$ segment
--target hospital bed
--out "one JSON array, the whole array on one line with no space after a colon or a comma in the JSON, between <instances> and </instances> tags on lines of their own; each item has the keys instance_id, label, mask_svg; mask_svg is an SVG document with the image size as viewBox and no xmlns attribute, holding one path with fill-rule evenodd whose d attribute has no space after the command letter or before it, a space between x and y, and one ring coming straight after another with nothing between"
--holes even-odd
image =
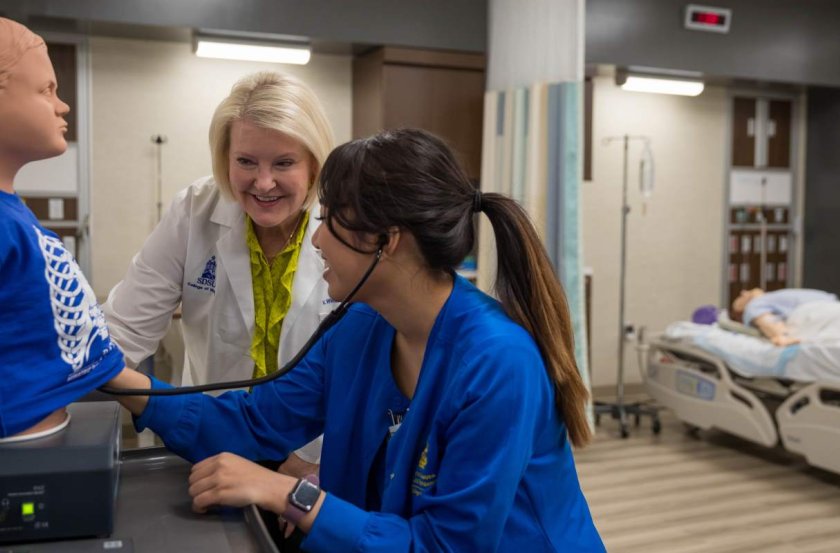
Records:
<instances>
[{"instance_id":1,"label":"hospital bed","mask_svg":"<svg viewBox=\"0 0 840 553\"><path fill-rule=\"evenodd\" d=\"M784 378L745 376L736 371L720 356L699 347L690 339L670 337L662 333L638 345L640 368L647 391L657 402L673 411L677 417L691 427L705 430L714 428L767 447L783 446L787 450L803 456L810 465L840 474L840 380L800 382Z\"/></svg>"}]
</instances>

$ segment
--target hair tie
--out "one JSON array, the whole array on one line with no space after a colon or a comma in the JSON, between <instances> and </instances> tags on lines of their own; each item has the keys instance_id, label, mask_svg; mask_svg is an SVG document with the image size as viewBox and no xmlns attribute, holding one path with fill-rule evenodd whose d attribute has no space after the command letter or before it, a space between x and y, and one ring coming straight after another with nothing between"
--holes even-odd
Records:
<instances>
[{"instance_id":1,"label":"hair tie","mask_svg":"<svg viewBox=\"0 0 840 553\"><path fill-rule=\"evenodd\" d=\"M473 200L472 211L476 213L482 211L482 193L480 189L476 189L474 193Z\"/></svg>"}]
</instances>

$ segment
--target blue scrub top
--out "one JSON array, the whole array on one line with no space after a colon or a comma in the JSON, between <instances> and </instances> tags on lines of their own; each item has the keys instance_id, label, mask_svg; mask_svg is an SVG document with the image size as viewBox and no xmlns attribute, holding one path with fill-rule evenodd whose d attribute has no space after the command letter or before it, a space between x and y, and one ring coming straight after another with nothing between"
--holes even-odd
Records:
<instances>
[{"instance_id":1,"label":"blue scrub top","mask_svg":"<svg viewBox=\"0 0 840 553\"><path fill-rule=\"evenodd\" d=\"M279 459L324 432L320 483L328 494L303 548L311 552L362 551L402 552L417 551L603 552L604 548L579 485L566 428L555 406L555 393L536 344L527 332L508 318L498 303L458 276L455 285L430 334L417 387L402 425L389 440L382 469L371 471L391 423L388 411L400 408L403 398L392 381L390 358L395 329L372 309L358 304L317 343L297 368L282 378L255 388L253 393L230 392L218 397L204 395L153 397L136 425L154 429L172 450L194 461L226 450L253 459ZM381 504L377 513L363 510L369 503L370 478L381 479Z\"/></svg>"}]
</instances>

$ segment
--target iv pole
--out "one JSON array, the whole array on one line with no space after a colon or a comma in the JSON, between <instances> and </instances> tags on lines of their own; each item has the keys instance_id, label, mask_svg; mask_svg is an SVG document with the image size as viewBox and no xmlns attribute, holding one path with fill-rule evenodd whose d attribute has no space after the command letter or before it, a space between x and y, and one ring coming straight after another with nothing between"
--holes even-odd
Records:
<instances>
[{"instance_id":1,"label":"iv pole","mask_svg":"<svg viewBox=\"0 0 840 553\"><path fill-rule=\"evenodd\" d=\"M162 215L162 190L163 186L162 179L162 162L163 146L168 140L165 135L156 134L151 136L151 141L155 146L156 168L155 199L156 213L155 226L160 222ZM155 375L155 366L156 354L153 355L142 361L139 369L146 374Z\"/></svg>"},{"instance_id":2,"label":"iv pole","mask_svg":"<svg viewBox=\"0 0 840 553\"><path fill-rule=\"evenodd\" d=\"M639 403L626 404L624 400L624 351L626 334L633 329L625 322L626 261L627 239L627 219L630 209L628 202L628 169L629 145L631 141L639 140L649 145L650 139L645 136L622 135L602 139L604 146L620 140L623 144L622 210L621 229L619 308L618 362L615 403L595 402L594 408L597 425L601 414L608 414L614 419L619 419L621 438L629 437L628 420L628 415L634 415L637 426L641 416L651 416L653 433L658 434L661 428L657 408Z\"/></svg>"},{"instance_id":3,"label":"iv pole","mask_svg":"<svg viewBox=\"0 0 840 553\"><path fill-rule=\"evenodd\" d=\"M156 223L160 222L162 214L162 147L167 141L167 137L164 135L153 135L151 138L152 143L156 145Z\"/></svg>"}]
</instances>

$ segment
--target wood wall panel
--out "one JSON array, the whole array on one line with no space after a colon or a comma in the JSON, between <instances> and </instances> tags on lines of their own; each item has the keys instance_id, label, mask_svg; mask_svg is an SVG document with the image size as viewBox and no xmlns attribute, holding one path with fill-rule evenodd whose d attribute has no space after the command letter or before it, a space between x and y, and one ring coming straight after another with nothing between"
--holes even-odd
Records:
<instances>
[{"instance_id":1,"label":"wood wall panel","mask_svg":"<svg viewBox=\"0 0 840 553\"><path fill-rule=\"evenodd\" d=\"M431 67L389 65L384 68L384 87L387 92L384 99L384 128L392 128L409 126L422 128L443 137L459 155L469 176L478 178L480 171L484 82L483 72Z\"/></svg>"},{"instance_id":2,"label":"wood wall panel","mask_svg":"<svg viewBox=\"0 0 840 553\"><path fill-rule=\"evenodd\" d=\"M418 127L436 134L445 140L459 156L469 176L477 181L480 177L484 94L485 90L484 56L479 54L386 47L382 47L356 57L354 61L353 135L357 138L368 136L381 130L404 127Z\"/></svg>"}]
</instances>

